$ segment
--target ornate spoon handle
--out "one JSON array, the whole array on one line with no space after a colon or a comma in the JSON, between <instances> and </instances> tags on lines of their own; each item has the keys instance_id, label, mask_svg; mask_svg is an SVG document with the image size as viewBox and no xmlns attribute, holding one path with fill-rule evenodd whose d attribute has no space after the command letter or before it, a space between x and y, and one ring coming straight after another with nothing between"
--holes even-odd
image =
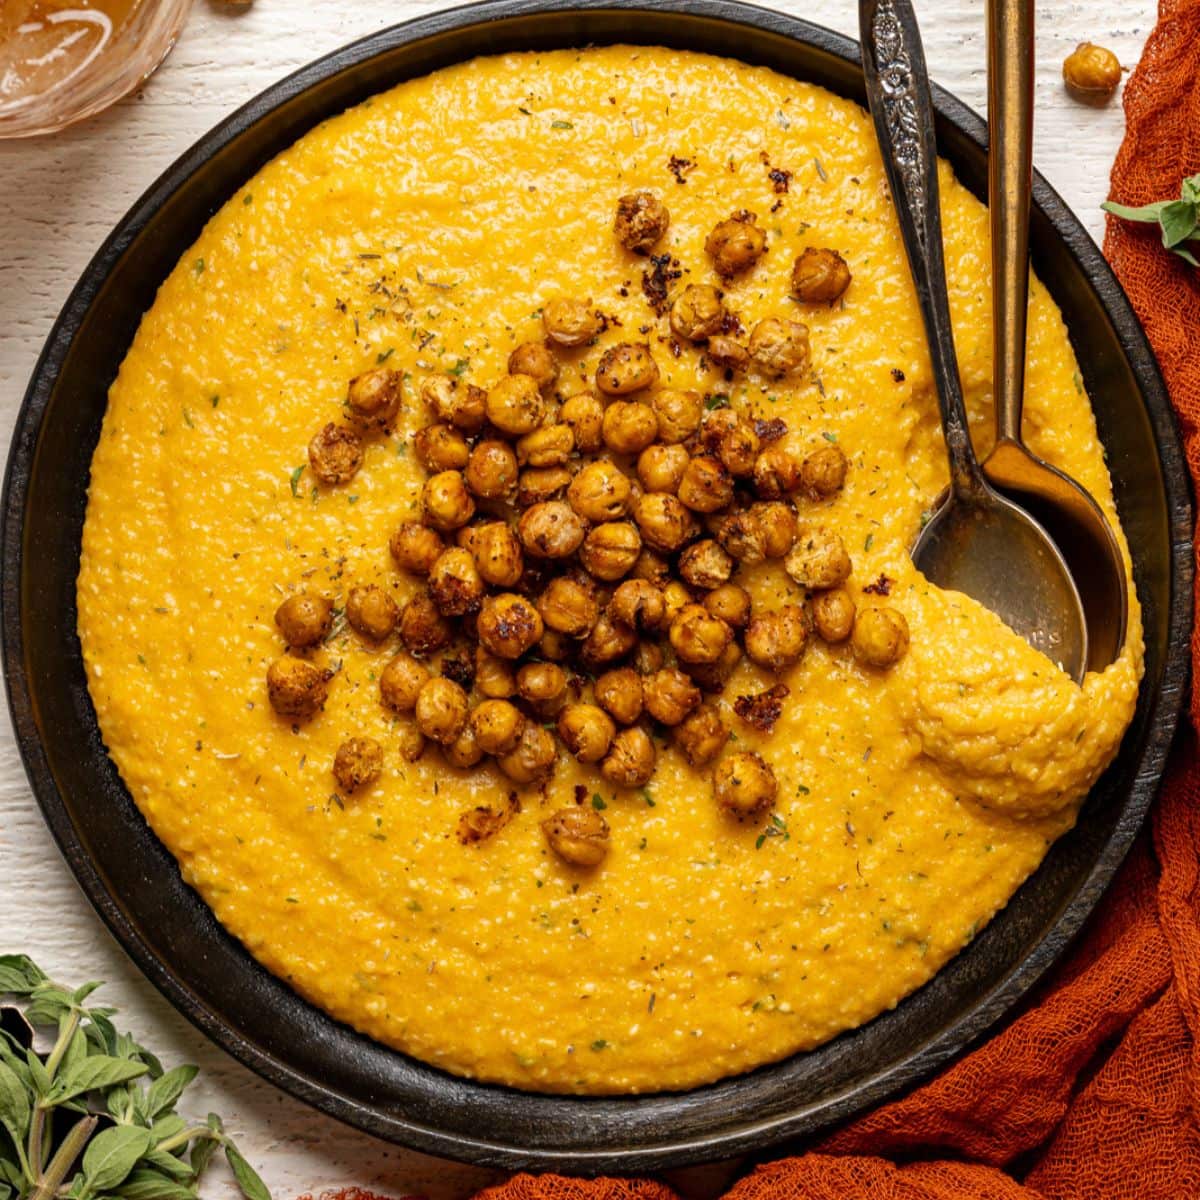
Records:
<instances>
[{"instance_id":1,"label":"ornate spoon handle","mask_svg":"<svg viewBox=\"0 0 1200 1200\"><path fill-rule=\"evenodd\" d=\"M985 488L970 439L950 319L941 228L934 119L929 83L918 26L910 0L860 0L860 27L868 99L926 331L949 458L952 490L965 499L973 499Z\"/></svg>"}]
</instances>

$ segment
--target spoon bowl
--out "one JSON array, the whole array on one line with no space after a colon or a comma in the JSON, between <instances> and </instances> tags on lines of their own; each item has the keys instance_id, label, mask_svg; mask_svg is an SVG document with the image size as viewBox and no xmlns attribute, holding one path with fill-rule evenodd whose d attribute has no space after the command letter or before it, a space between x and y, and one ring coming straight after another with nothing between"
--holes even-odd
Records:
<instances>
[{"instance_id":1,"label":"spoon bowl","mask_svg":"<svg viewBox=\"0 0 1200 1200\"><path fill-rule=\"evenodd\" d=\"M1006 439L999 441L981 467L990 484L1015 501L1049 533L1077 586L1087 633L1086 670L1101 671L1117 658L1124 643L1128 612L1128 592L1124 561L1113 531L1093 498L1073 479L1033 455L1024 446Z\"/></svg>"},{"instance_id":2,"label":"spoon bowl","mask_svg":"<svg viewBox=\"0 0 1200 1200\"><path fill-rule=\"evenodd\" d=\"M912 550L913 561L926 577L944 589L962 592L1001 616L1012 629L1078 682L1082 681L1089 662L1088 632L1080 595L1066 562L1046 530L1025 510L988 487L967 503L950 492L923 529ZM1014 588L1013 579L1024 580L1024 586Z\"/></svg>"}]
</instances>

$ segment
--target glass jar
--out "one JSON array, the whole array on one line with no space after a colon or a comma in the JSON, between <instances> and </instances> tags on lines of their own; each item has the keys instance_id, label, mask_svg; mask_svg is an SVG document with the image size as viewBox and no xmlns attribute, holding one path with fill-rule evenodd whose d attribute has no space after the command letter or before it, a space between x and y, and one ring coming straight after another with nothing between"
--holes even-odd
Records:
<instances>
[{"instance_id":1,"label":"glass jar","mask_svg":"<svg viewBox=\"0 0 1200 1200\"><path fill-rule=\"evenodd\" d=\"M192 0L0 0L0 138L24 137L54 132L101 111L136 88L154 71L172 47Z\"/></svg>"}]
</instances>

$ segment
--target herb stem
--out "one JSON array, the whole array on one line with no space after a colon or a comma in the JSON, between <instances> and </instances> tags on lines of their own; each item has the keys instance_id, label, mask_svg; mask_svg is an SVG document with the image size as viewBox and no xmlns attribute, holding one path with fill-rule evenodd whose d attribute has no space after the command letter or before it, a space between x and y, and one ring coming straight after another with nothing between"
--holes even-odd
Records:
<instances>
[{"instance_id":1,"label":"herb stem","mask_svg":"<svg viewBox=\"0 0 1200 1200\"><path fill-rule=\"evenodd\" d=\"M160 1151L170 1153L186 1145L193 1139L204 1137L223 1144L225 1140L223 1135L213 1130L207 1125L196 1125L187 1128L170 1137L158 1143L156 1148Z\"/></svg>"},{"instance_id":2,"label":"herb stem","mask_svg":"<svg viewBox=\"0 0 1200 1200\"><path fill-rule=\"evenodd\" d=\"M67 1134L45 1172L41 1173L36 1186L27 1200L53 1200L65 1179L67 1173L98 1125L98 1117L92 1115L81 1118Z\"/></svg>"}]
</instances>

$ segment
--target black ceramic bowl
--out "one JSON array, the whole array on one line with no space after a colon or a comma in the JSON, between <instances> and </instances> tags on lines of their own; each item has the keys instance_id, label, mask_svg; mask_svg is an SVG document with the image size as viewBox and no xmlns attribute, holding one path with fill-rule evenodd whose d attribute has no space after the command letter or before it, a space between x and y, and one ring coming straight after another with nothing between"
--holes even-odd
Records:
<instances>
[{"instance_id":1,"label":"black ceramic bowl","mask_svg":"<svg viewBox=\"0 0 1200 1200\"><path fill-rule=\"evenodd\" d=\"M1146 622L1146 672L1137 712L1118 759L1089 797L1076 830L1055 845L1042 866L974 944L898 1008L808 1054L688 1093L596 1100L528 1094L454 1078L362 1038L308 1004L254 962L220 927L140 817L102 744L87 690L75 628L75 586L90 459L100 427L108 387L156 288L211 214L264 163L322 119L406 78L479 54L620 40L688 47L763 64L864 101L857 45L797 19L723 0L642 9L626 0L581 0L567 12L547 3L495 1L402 24L339 51L273 87L211 132L152 186L102 247L62 311L35 371L12 441L3 512L3 639L10 704L27 771L48 823L90 900L149 978L208 1035L264 1077L324 1110L375 1134L424 1151L482 1163L588 1172L647 1169L732 1155L815 1132L881 1101L932 1072L1003 1017L1051 965L1091 911L1132 841L1155 791L1179 711L1185 672L1191 579L1190 508L1184 465L1167 397L1139 325L1096 247L1049 186L1037 180L1033 229L1034 264L1065 314L1095 407L1130 545ZM951 96L937 93L939 148L976 195L986 194L983 124Z\"/></svg>"}]
</instances>

